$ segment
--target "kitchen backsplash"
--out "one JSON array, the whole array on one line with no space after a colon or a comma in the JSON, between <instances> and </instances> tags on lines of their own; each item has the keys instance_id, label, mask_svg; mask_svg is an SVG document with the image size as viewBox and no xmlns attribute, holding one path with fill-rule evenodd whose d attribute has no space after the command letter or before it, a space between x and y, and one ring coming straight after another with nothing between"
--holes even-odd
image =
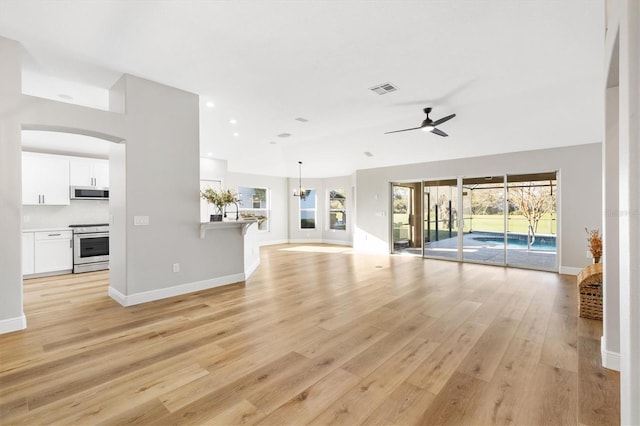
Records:
<instances>
[{"instance_id":1,"label":"kitchen backsplash","mask_svg":"<svg viewBox=\"0 0 640 426\"><path fill-rule=\"evenodd\" d=\"M82 224L109 223L109 202L106 200L71 200L70 205L66 206L26 205L22 205L22 229L28 229L58 227L65 227L71 224Z\"/></svg>"}]
</instances>

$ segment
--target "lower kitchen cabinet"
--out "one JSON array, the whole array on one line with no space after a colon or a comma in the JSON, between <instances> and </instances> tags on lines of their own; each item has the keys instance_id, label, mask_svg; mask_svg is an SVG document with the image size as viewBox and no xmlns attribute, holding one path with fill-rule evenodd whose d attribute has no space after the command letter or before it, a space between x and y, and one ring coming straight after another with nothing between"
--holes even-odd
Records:
<instances>
[{"instance_id":1,"label":"lower kitchen cabinet","mask_svg":"<svg viewBox=\"0 0 640 426\"><path fill-rule=\"evenodd\" d=\"M72 232L65 230L63 231L45 231L23 232L23 274L42 274L52 272L69 271L73 270ZM33 243L29 245L30 238ZM31 246L31 254L28 253Z\"/></svg>"}]
</instances>

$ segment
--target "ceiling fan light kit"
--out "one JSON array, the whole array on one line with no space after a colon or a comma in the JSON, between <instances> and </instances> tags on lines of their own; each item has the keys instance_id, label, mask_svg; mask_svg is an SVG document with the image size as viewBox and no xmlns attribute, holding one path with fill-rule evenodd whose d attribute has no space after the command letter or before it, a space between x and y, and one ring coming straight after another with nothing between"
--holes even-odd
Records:
<instances>
[{"instance_id":1,"label":"ceiling fan light kit","mask_svg":"<svg viewBox=\"0 0 640 426\"><path fill-rule=\"evenodd\" d=\"M429 114L432 110L431 106L423 109L423 110L426 115L426 118L419 127L397 130L384 133L386 134L395 133L408 131L413 130L421 130L426 132L430 132L443 137L447 137L449 135L435 127L442 124L456 116L456 114L452 114L434 121L429 118Z\"/></svg>"}]
</instances>

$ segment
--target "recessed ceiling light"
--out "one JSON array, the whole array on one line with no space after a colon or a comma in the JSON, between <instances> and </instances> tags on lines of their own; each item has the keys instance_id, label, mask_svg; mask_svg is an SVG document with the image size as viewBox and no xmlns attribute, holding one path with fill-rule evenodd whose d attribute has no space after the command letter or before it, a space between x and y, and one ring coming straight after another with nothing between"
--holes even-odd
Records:
<instances>
[{"instance_id":1,"label":"recessed ceiling light","mask_svg":"<svg viewBox=\"0 0 640 426\"><path fill-rule=\"evenodd\" d=\"M275 141L270 141L269 144L274 145L278 143Z\"/></svg>"},{"instance_id":2,"label":"recessed ceiling light","mask_svg":"<svg viewBox=\"0 0 640 426\"><path fill-rule=\"evenodd\" d=\"M206 107L211 108L212 108L216 105L211 101L209 101L205 103Z\"/></svg>"},{"instance_id":3,"label":"recessed ceiling light","mask_svg":"<svg viewBox=\"0 0 640 426\"><path fill-rule=\"evenodd\" d=\"M234 137L238 137L239 135L239 133L238 132L234 132L233 135Z\"/></svg>"},{"instance_id":4,"label":"recessed ceiling light","mask_svg":"<svg viewBox=\"0 0 640 426\"><path fill-rule=\"evenodd\" d=\"M59 96L57 97L68 100L72 100L73 98L73 97L67 94L62 93L57 95Z\"/></svg>"},{"instance_id":5,"label":"recessed ceiling light","mask_svg":"<svg viewBox=\"0 0 640 426\"><path fill-rule=\"evenodd\" d=\"M214 155L213 154L212 152L208 152L207 155L208 156L210 157Z\"/></svg>"},{"instance_id":6,"label":"recessed ceiling light","mask_svg":"<svg viewBox=\"0 0 640 426\"><path fill-rule=\"evenodd\" d=\"M298 117L294 119L297 121L301 122L305 123L303 122L308 122L309 120L305 118L301 117Z\"/></svg>"},{"instance_id":7,"label":"recessed ceiling light","mask_svg":"<svg viewBox=\"0 0 640 426\"><path fill-rule=\"evenodd\" d=\"M232 124L236 124L237 122L238 121L234 118L233 118L229 120L229 123Z\"/></svg>"},{"instance_id":8,"label":"recessed ceiling light","mask_svg":"<svg viewBox=\"0 0 640 426\"><path fill-rule=\"evenodd\" d=\"M291 134L289 133L283 133L276 135L281 138L286 138L291 136Z\"/></svg>"},{"instance_id":9,"label":"recessed ceiling light","mask_svg":"<svg viewBox=\"0 0 640 426\"><path fill-rule=\"evenodd\" d=\"M366 152L365 150L364 155L368 157L372 157L374 155L371 152L367 151Z\"/></svg>"}]
</instances>

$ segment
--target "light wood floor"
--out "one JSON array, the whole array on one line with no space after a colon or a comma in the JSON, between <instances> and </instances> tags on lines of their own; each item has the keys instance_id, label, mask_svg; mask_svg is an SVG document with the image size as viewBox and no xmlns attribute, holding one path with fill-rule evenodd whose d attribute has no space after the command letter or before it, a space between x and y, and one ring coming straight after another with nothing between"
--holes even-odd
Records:
<instances>
[{"instance_id":1,"label":"light wood floor","mask_svg":"<svg viewBox=\"0 0 640 426\"><path fill-rule=\"evenodd\" d=\"M24 424L270 424L435 424L610 425L619 424L619 374L600 367L601 322L577 318L575 277L551 273L396 256L355 255L337 246L281 245L262 249L262 264L246 284L238 284L124 309L107 296L108 273L102 272L25 281L25 308L29 329L0 336L0 424Z\"/></svg>"}]
</instances>

